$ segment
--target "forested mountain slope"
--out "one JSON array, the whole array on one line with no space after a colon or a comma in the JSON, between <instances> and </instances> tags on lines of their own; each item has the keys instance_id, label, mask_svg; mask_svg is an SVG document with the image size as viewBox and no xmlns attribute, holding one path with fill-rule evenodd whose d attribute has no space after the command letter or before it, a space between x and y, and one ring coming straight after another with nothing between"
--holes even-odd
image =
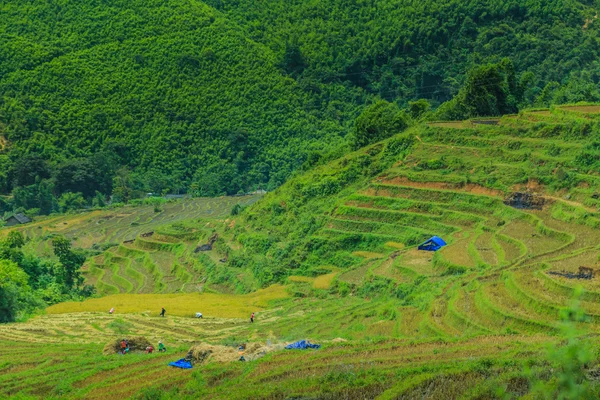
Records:
<instances>
[{"instance_id":1,"label":"forested mountain slope","mask_svg":"<svg viewBox=\"0 0 600 400\"><path fill-rule=\"evenodd\" d=\"M598 67L595 61L600 51L597 38L598 26L595 2L571 0L526 0L522 1L484 0L423 0L324 0L266 0L259 2L251 0L206 0L212 5L244 26L250 38L266 44L278 54L290 74L297 77L308 87L321 84L326 86L336 82L346 82L387 99L403 102L416 98L427 98L437 102L447 101L457 91L465 73L471 65L511 57L518 72L530 72L529 102L550 82L566 83L572 81L570 91L563 96L570 101L587 100L577 86L597 81ZM549 92L541 102L549 101L551 97Z\"/></svg>"},{"instance_id":2,"label":"forested mountain slope","mask_svg":"<svg viewBox=\"0 0 600 400\"><path fill-rule=\"evenodd\" d=\"M291 79L283 76L276 65L276 59L269 49L246 38L243 32L209 7L198 1L113 1L96 4L16 1L0 6L0 53L0 120L5 126L5 135L11 147L13 160L25 154L39 154L45 159L60 163L69 158L84 157L101 150L119 155L116 163L148 173L146 179L153 190L188 188L193 177L203 194L235 193L261 183L275 188L302 162L305 154L313 147L326 148L337 141L343 129L334 122L328 124L305 109L310 100ZM6 191L10 186L10 175L0 185Z\"/></svg>"},{"instance_id":3,"label":"forested mountain slope","mask_svg":"<svg viewBox=\"0 0 600 400\"><path fill-rule=\"evenodd\" d=\"M0 212L16 210L46 213L59 210L57 201L63 194L82 193L83 203L92 204L92 199L113 195L113 200L124 202L148 192L185 192L197 195L233 194L261 187L270 190L282 184L301 165L311 166L333 150L338 156L347 150L357 117L366 106L382 98L406 110L410 124L424 118L457 119L472 117L454 102L436 114L424 112L456 96L467 85L471 103L499 103L498 91L509 108L491 107L488 114L508 114L526 106L600 100L597 59L600 54L595 2L574 0L528 1L469 0L421 1L394 0L350 1L228 1L214 0L134 1L113 0L96 3L47 2L18 0L4 3L0 8L0 174L0 194L14 194L14 201L0 206ZM415 112L410 100L428 99ZM501 68L486 69L488 64L502 62ZM475 90L493 88L480 96ZM466 72L475 70L470 82Z\"/></svg>"}]
</instances>

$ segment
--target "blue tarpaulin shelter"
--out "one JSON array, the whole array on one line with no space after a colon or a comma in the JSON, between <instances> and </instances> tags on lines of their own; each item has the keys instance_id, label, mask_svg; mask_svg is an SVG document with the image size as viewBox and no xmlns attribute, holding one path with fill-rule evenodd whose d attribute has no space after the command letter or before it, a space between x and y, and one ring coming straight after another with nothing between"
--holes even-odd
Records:
<instances>
[{"instance_id":1,"label":"blue tarpaulin shelter","mask_svg":"<svg viewBox=\"0 0 600 400\"><path fill-rule=\"evenodd\" d=\"M447 243L441 238L437 236L434 236L429 239L420 245L418 247L419 250L432 251L436 251L440 249L442 247L447 245Z\"/></svg>"},{"instance_id":2,"label":"blue tarpaulin shelter","mask_svg":"<svg viewBox=\"0 0 600 400\"><path fill-rule=\"evenodd\" d=\"M180 360L173 362L172 362L167 365L184 369L190 369L192 368L192 364L189 362L185 361L185 359L180 359Z\"/></svg>"},{"instance_id":3,"label":"blue tarpaulin shelter","mask_svg":"<svg viewBox=\"0 0 600 400\"><path fill-rule=\"evenodd\" d=\"M318 349L322 346L318 344L313 344L308 341L304 340L302 340L297 342L290 344L285 347L285 349L308 349L306 348Z\"/></svg>"}]
</instances>

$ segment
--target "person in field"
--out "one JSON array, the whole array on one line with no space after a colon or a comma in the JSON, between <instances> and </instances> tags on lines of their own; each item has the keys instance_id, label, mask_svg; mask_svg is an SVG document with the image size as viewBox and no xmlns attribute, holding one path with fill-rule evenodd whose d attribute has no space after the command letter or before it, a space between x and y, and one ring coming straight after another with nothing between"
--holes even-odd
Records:
<instances>
[{"instance_id":1,"label":"person in field","mask_svg":"<svg viewBox=\"0 0 600 400\"><path fill-rule=\"evenodd\" d=\"M109 310L109 314L111 314L111 316L114 312L114 307Z\"/></svg>"},{"instance_id":2,"label":"person in field","mask_svg":"<svg viewBox=\"0 0 600 400\"><path fill-rule=\"evenodd\" d=\"M126 354L128 345L126 340L124 338L120 343L121 352L122 354Z\"/></svg>"},{"instance_id":3,"label":"person in field","mask_svg":"<svg viewBox=\"0 0 600 400\"><path fill-rule=\"evenodd\" d=\"M199 312L196 312L196 318L201 318L201 319L203 318L203 314Z\"/></svg>"},{"instance_id":4,"label":"person in field","mask_svg":"<svg viewBox=\"0 0 600 400\"><path fill-rule=\"evenodd\" d=\"M166 316L165 315L166 311L164 307L162 307L160 315L162 317Z\"/></svg>"},{"instance_id":5,"label":"person in field","mask_svg":"<svg viewBox=\"0 0 600 400\"><path fill-rule=\"evenodd\" d=\"M152 345L148 346L146 348L146 354L150 354L152 353L154 349Z\"/></svg>"},{"instance_id":6,"label":"person in field","mask_svg":"<svg viewBox=\"0 0 600 400\"><path fill-rule=\"evenodd\" d=\"M250 321L252 324L254 321L255 314L254 312L251 314Z\"/></svg>"},{"instance_id":7,"label":"person in field","mask_svg":"<svg viewBox=\"0 0 600 400\"><path fill-rule=\"evenodd\" d=\"M159 341L158 348L159 352L166 352L166 350L167 350L165 346L162 342L163 341Z\"/></svg>"}]
</instances>

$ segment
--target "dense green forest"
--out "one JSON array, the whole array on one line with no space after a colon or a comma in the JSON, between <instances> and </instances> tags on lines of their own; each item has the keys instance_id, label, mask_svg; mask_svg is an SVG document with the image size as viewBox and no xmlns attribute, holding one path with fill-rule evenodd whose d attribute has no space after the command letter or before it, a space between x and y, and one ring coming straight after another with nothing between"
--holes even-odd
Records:
<instances>
[{"instance_id":1,"label":"dense green forest","mask_svg":"<svg viewBox=\"0 0 600 400\"><path fill-rule=\"evenodd\" d=\"M0 66L0 116L10 151L2 161L4 176L0 186L5 193L15 187L35 184L35 178L65 177L67 182L56 183L55 192L81 189L66 187L71 175L97 175L98 168L122 179L114 182L132 181L131 188L154 192L195 190L210 195L248 190L261 184L270 188L280 185L312 149L325 149L339 142L345 131L339 122L320 118L318 110L311 109L309 95L300 90L294 80L281 74L273 53L263 46L248 40L239 28L200 2L118 1L76 5L59 2L21 2L3 4L0 10L0 31L3 35ZM50 162L24 174L19 173L23 158L36 156ZM109 194L112 184L107 186L99 182L88 190ZM90 155L105 152L105 165L100 166ZM126 167L120 172L106 170Z\"/></svg>"},{"instance_id":2,"label":"dense green forest","mask_svg":"<svg viewBox=\"0 0 600 400\"><path fill-rule=\"evenodd\" d=\"M83 279L80 270L87 256L82 250L72 249L70 241L62 237L53 238L53 245L54 258L42 258L23 250L27 239L19 232L13 231L0 241L0 323L11 322L18 318L25 318L40 307L71 299L80 299L91 296L96 290L91 286L83 284Z\"/></svg>"},{"instance_id":3,"label":"dense green forest","mask_svg":"<svg viewBox=\"0 0 600 400\"><path fill-rule=\"evenodd\" d=\"M445 1L372 0L368 1L220 1L112 1L85 3L17 0L0 5L0 193L11 196L0 200L0 212L20 209L45 214L93 204L102 206L112 194L114 201L126 202L147 192L204 195L234 194L260 188L270 190L282 184L293 172L390 135L422 119L460 119L474 116L513 113L525 107L600 100L597 84L600 75L597 15L592 1L558 0L501 1L497 0ZM385 127L372 126L383 116Z\"/></svg>"},{"instance_id":4,"label":"dense green forest","mask_svg":"<svg viewBox=\"0 0 600 400\"><path fill-rule=\"evenodd\" d=\"M463 84L466 70L475 65L498 61L509 56L520 73L525 73L528 82L527 103L572 102L597 98L597 90L587 91L597 83L599 69L596 61L599 53L596 2L568 0L524 0L519 1L479 0L410 1L406 0L317 0L309 1L267 0L258 2L250 0L206 0L210 4L240 24L252 40L265 44L278 55L286 72L297 79L304 88L318 88L317 92L329 93L323 86L346 84L363 89L382 98L404 104L413 99L426 98L437 104L451 99ZM559 85L569 85L569 91L554 91ZM494 81L481 81L481 85L494 85ZM546 87L544 97L538 98Z\"/></svg>"}]
</instances>

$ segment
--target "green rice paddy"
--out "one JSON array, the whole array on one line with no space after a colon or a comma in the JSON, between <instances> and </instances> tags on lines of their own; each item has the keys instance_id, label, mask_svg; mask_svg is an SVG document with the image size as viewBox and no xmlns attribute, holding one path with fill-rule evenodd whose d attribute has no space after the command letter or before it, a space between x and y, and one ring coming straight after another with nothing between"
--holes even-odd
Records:
<instances>
[{"instance_id":1,"label":"green rice paddy","mask_svg":"<svg viewBox=\"0 0 600 400\"><path fill-rule=\"evenodd\" d=\"M586 317L573 325L582 333L600 330L600 276L589 280L571 279L550 272L577 273L581 266L600 270L600 177L577 164L583 151L593 153L590 136L577 133L579 124L595 124L597 109L568 107L501 118L497 127L468 122L432 124L418 128L414 147L393 165L302 208L289 189L314 180L316 175L305 175L266 197L238 219L227 215L235 201L253 202L252 198L200 200L167 206L158 216L143 207L55 217L22 228L31 241L28 245L47 252L49 234L63 233L81 247L91 248L96 244L114 243L86 262L86 279L102 294L155 294L211 292L219 296L254 292L262 286L258 277L270 260L295 240L304 242L302 263L282 278L286 294L270 300L251 325L246 317L207 315L203 321L181 316L162 318L140 311L110 316L106 313L70 312L37 316L27 322L0 327L7 352L0 354L0 394L84 398L128 396L141 392L159 397L158 389L176 397L289 399L293 398L462 399L535 398L535 384L555 380L547 349L564 347L562 321L576 293L580 292L580 308ZM165 367L166 361L180 357L192 343L205 342L234 345L241 342L283 343L305 338L325 345L320 351L270 353L256 362L229 364L210 362L186 374ZM101 348L109 339L125 334L166 341L177 351L171 356L100 356ZM506 196L514 192L531 192L545 201L542 209L517 209L503 203ZM295 227L276 226L271 214L293 213L299 227L307 217L316 228L296 237ZM436 253L419 251L417 245L434 234L443 237L449 245ZM218 237L211 251L195 251L216 233ZM253 260L254 269L243 269L231 260ZM593 334L579 337L588 346L598 346ZM336 163L317 169L335 177ZM347 157L362 157L376 151L372 147ZM598 366L597 356L585 368L589 372ZM52 382L69 372L69 380ZM136 376L128 385L126 376Z\"/></svg>"}]
</instances>

